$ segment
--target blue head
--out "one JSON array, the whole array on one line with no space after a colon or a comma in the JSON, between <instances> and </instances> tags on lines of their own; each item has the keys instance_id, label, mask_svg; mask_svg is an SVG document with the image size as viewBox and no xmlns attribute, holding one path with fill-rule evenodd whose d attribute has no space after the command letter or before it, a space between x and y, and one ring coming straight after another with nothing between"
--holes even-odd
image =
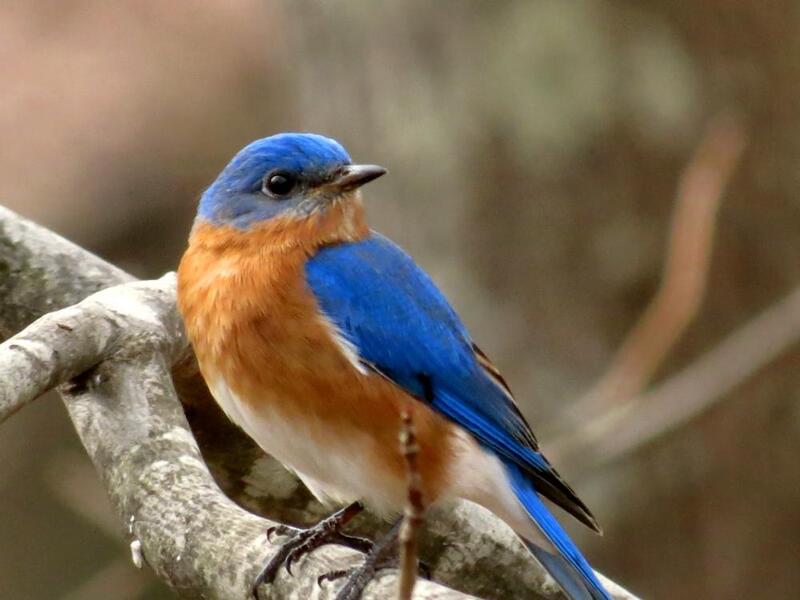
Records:
<instances>
[{"instance_id":1,"label":"blue head","mask_svg":"<svg viewBox=\"0 0 800 600\"><path fill-rule=\"evenodd\" d=\"M300 133L283 133L255 141L244 148L236 155L201 197L198 213L199 217L216 225L229 225L242 229L287 213L300 217L309 215L351 195L357 188L385 173L386 169L373 165L353 165L347 151L336 141L316 134Z\"/></svg>"}]
</instances>

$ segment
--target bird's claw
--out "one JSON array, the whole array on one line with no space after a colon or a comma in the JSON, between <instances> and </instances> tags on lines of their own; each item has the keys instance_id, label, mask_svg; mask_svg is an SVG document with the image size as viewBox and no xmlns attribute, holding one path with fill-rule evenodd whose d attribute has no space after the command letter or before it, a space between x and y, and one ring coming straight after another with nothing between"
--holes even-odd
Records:
<instances>
[{"instance_id":1,"label":"bird's claw","mask_svg":"<svg viewBox=\"0 0 800 600\"><path fill-rule=\"evenodd\" d=\"M327 542L327 532L312 528L308 529L298 529L293 537L283 544L267 564L256 579L254 586L254 591L263 583L272 583L282 565L286 566L287 572L292 575L292 565L305 554ZM267 532L268 539L277 532L279 526Z\"/></svg>"},{"instance_id":2,"label":"bird's claw","mask_svg":"<svg viewBox=\"0 0 800 600\"><path fill-rule=\"evenodd\" d=\"M347 546L366 553L372 549L372 541L341 533L340 528L347 524L363 508L360 503L354 503L307 529L302 529L284 525L277 525L269 527L266 532L267 540L272 544L272 537L276 535L292 535L290 539L283 543L256 578L252 587L252 595L255 599L259 600L258 588L263 584L268 584L273 582L281 566L285 564L288 574L293 575L292 568L295 563L306 554L327 543L335 543Z\"/></svg>"},{"instance_id":3,"label":"bird's claw","mask_svg":"<svg viewBox=\"0 0 800 600\"><path fill-rule=\"evenodd\" d=\"M336 570L325 573L321 575L317 578L317 584L321 587L324 583L334 581L354 575L359 571L363 569L364 565L360 566ZM375 572L385 569L399 569L399 557L395 555L379 560L373 567ZM432 570L427 564L420 561L418 564L418 576L430 581L432 577Z\"/></svg>"},{"instance_id":4,"label":"bird's claw","mask_svg":"<svg viewBox=\"0 0 800 600\"><path fill-rule=\"evenodd\" d=\"M301 537L300 541L297 545L290 549L284 561L285 568L290 575L293 575L292 568L293 564L307 554L324 544L331 543L337 544L349 547L364 553L369 553L372 548L372 542L364 538L349 535L336 531L329 532L306 530L304 531L311 531L310 535Z\"/></svg>"},{"instance_id":5,"label":"bird's claw","mask_svg":"<svg viewBox=\"0 0 800 600\"><path fill-rule=\"evenodd\" d=\"M366 586L374 577L378 571L386 569L397 569L399 565L399 556L395 553L390 555L377 557L369 554L361 565L347 569L336 570L320 575L317 579L318 586L322 587L324 583L336 581L344 578L348 580L336 596L335 600L358 600ZM419 576L430 581L431 575L431 568L424 563L420 562L418 568Z\"/></svg>"},{"instance_id":6,"label":"bird's claw","mask_svg":"<svg viewBox=\"0 0 800 600\"><path fill-rule=\"evenodd\" d=\"M317 584L320 588L326 582L335 581L351 574L354 568L348 569L343 569L331 571L318 576L317 580Z\"/></svg>"},{"instance_id":7,"label":"bird's claw","mask_svg":"<svg viewBox=\"0 0 800 600\"><path fill-rule=\"evenodd\" d=\"M334 543L347 546L362 552L370 552L373 543L363 538L343 534L339 532L327 532L323 530L287 528L290 530L283 533L277 531L267 532L268 538L272 534L281 534L295 532L295 536L284 544L267 564L253 583L252 594L255 600L259 600L258 589L264 583L268 584L273 582L282 564L290 575L294 574L292 569L293 565L305 555L322 545L329 543ZM320 586L326 575L318 577L318 583ZM347 574L347 570L342 574Z\"/></svg>"},{"instance_id":8,"label":"bird's claw","mask_svg":"<svg viewBox=\"0 0 800 600\"><path fill-rule=\"evenodd\" d=\"M285 567L288 573L293 576L292 565L298 560L318 546L310 543L310 539L302 544L291 550L285 560Z\"/></svg>"},{"instance_id":9,"label":"bird's claw","mask_svg":"<svg viewBox=\"0 0 800 600\"><path fill-rule=\"evenodd\" d=\"M273 543L273 536L280 536L295 535L301 530L297 528L281 524L277 525L271 526L266 529L266 538L269 543Z\"/></svg>"}]
</instances>

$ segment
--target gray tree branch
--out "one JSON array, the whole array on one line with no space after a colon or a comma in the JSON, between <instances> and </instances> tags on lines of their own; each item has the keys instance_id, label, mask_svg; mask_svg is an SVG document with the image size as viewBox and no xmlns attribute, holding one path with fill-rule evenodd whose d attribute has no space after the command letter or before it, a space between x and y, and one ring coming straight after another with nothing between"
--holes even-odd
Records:
<instances>
[{"instance_id":1,"label":"gray tree branch","mask_svg":"<svg viewBox=\"0 0 800 600\"><path fill-rule=\"evenodd\" d=\"M243 510L230 499L260 515L299 523L317 518L321 509L293 479L220 415L194 368L174 302L174 277L169 275L155 282L132 283L101 292L55 314L44 314L74 303L104 287L133 279L128 275L44 229L0 207L0 331L4 336L27 325L33 318L44 317L0 346L0 421L50 387L63 382L60 393L84 445L98 471L128 539L140 542L145 560L165 582L184 597L245 598L256 573L277 548L266 540L265 529L271 522ZM429 514L420 550L438 582L487 598L561 598L555 585L502 522L476 506L463 503ZM273 585L264 587L264 598L308 598L312 593L318 576L330 570L344 568L358 559L357 552L328 544L298 564L294 578L282 573ZM425 581L418 582L414 598L466 598L465 594ZM395 593L396 575L389 571L368 587L365 598L383 598ZM634 597L604 578L615 599ZM367 520L361 526L371 534L382 524ZM335 591L340 584L328 584L320 597ZM184 407L176 401L176 388Z\"/></svg>"}]
</instances>

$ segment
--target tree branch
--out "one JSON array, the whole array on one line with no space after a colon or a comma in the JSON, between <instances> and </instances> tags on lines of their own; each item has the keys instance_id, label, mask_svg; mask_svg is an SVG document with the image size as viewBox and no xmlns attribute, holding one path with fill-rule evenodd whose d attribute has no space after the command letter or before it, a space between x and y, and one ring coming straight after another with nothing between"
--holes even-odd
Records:
<instances>
[{"instance_id":1,"label":"tree branch","mask_svg":"<svg viewBox=\"0 0 800 600\"><path fill-rule=\"evenodd\" d=\"M557 462L568 462L581 471L589 471L609 462L616 461L667 434L710 408L734 388L794 345L800 343L800 286L781 300L730 334L715 347L678 373L645 394L588 422L580 428L553 441L549 446Z\"/></svg>"},{"instance_id":2,"label":"tree branch","mask_svg":"<svg viewBox=\"0 0 800 600\"><path fill-rule=\"evenodd\" d=\"M712 120L679 180L662 277L658 291L622 344L606 373L585 396L571 405L568 412L573 422L581 422L626 403L643 390L670 351L697 314L705 293L718 212L726 188L745 147L745 134L739 121L732 115L725 113Z\"/></svg>"},{"instance_id":3,"label":"tree branch","mask_svg":"<svg viewBox=\"0 0 800 600\"><path fill-rule=\"evenodd\" d=\"M110 311L106 302L110 292L101 292L97 296L78 305L45 315L37 323L35 330L16 336L0 346L0 424L29 402L61 383L78 376L108 357L119 346L121 334L117 320L121 316ZM132 294L139 290L132 286L127 292ZM87 312L92 313L94 318L86 319Z\"/></svg>"},{"instance_id":4,"label":"tree branch","mask_svg":"<svg viewBox=\"0 0 800 600\"><path fill-rule=\"evenodd\" d=\"M223 416L210 398L190 359L174 300L174 278L170 275L156 282L141 282L102 292L73 307L46 317L0 347L0 370L19 369L15 378L0 378L0 399L6 416L56 382L73 377L60 391L66 406L131 541L140 540L145 560L167 584L185 597L246 598L255 575L276 548L269 544L264 533L270 522L247 513L222 494L210 476L204 457L228 496L259 514L302 521L316 518L320 509L307 494ZM556 586L503 523L476 505L464 503L431 512L419 547L436 580L485 598L560 598ZM76 301L102 287L132 278L70 243L0 207L0 311L0 332L16 331L33 318ZM273 585L264 588L264 598L310 598L320 574L349 566L359 555L351 550L329 544L301 562L293 579L282 573ZM418 582L415 598L461 598L465 595L426 581ZM396 575L390 574L369 585L366 598L388 597L397 587ZM603 578L615 599L634 598L625 590ZM178 388L184 408L204 452L202 456L175 395ZM380 524L374 521L361 524L373 534ZM19 395L13 388L26 378ZM169 371L175 360L174 383Z\"/></svg>"}]
</instances>

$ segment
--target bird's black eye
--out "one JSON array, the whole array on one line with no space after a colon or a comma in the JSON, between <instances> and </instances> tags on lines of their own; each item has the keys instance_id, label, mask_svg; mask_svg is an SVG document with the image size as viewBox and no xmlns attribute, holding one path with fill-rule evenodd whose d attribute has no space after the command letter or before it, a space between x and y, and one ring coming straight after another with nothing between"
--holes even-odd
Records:
<instances>
[{"instance_id":1,"label":"bird's black eye","mask_svg":"<svg viewBox=\"0 0 800 600\"><path fill-rule=\"evenodd\" d=\"M277 171L268 174L264 181L263 190L270 195L276 197L284 197L291 193L295 187L297 180L295 176L285 171Z\"/></svg>"}]
</instances>

